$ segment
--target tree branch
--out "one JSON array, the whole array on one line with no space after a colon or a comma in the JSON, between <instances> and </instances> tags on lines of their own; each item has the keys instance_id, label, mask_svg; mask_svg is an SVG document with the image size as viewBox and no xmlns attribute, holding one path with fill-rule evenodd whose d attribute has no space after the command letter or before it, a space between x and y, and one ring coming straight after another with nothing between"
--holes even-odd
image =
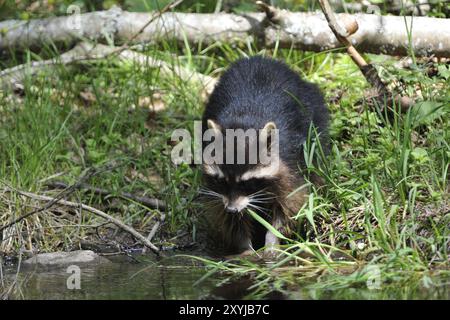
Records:
<instances>
[{"instance_id":1,"label":"tree branch","mask_svg":"<svg viewBox=\"0 0 450 320\"><path fill-rule=\"evenodd\" d=\"M162 211L166 210L166 204L164 201L154 198L150 198L145 196L130 194L132 193L123 192L116 194L113 193L108 190L100 188L97 188L85 183L81 183L75 188L91 192L97 195L104 197L119 197L131 200L144 205L151 209L156 209ZM45 185L53 188L64 189L68 187L68 185L62 182L50 182Z\"/></svg>"},{"instance_id":2,"label":"tree branch","mask_svg":"<svg viewBox=\"0 0 450 320\"><path fill-rule=\"evenodd\" d=\"M347 48L347 52L352 59L359 68L367 80L377 92L378 105L382 108L385 104L392 105L393 96L382 81L373 65L367 63L362 56L347 37L358 31L359 26L355 20L349 20L347 19L345 28L342 27L336 19L328 0L319 0L320 5L328 22L330 28L338 40ZM413 103L412 99L398 96L395 100L401 105L401 110L406 111Z\"/></svg>"}]
</instances>

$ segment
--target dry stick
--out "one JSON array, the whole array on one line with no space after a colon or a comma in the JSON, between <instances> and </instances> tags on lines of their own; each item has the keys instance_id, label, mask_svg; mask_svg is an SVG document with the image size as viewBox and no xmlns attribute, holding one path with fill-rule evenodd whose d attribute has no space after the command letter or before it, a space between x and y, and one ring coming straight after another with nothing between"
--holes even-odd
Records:
<instances>
[{"instance_id":1,"label":"dry stick","mask_svg":"<svg viewBox=\"0 0 450 320\"><path fill-rule=\"evenodd\" d=\"M331 10L331 8L327 0L319 0L321 7L330 28L338 40L346 47L349 54L353 60L358 66L360 69L368 65L367 63L346 37L356 32L358 28L356 20L352 21L357 25L350 30L346 30L346 32L342 31L343 27L340 26L335 18L334 14Z\"/></svg>"},{"instance_id":2,"label":"dry stick","mask_svg":"<svg viewBox=\"0 0 450 320\"><path fill-rule=\"evenodd\" d=\"M100 188L94 187L86 183L82 183L76 186L78 190L82 189L104 197L118 197L128 199L144 205L152 209L156 209L162 211L166 210L166 203L162 200L154 198L150 198L145 196L140 196L125 192L121 192L117 194L115 194L108 190ZM49 187L60 189L68 188L68 185L63 182L50 182L46 184Z\"/></svg>"},{"instance_id":3,"label":"dry stick","mask_svg":"<svg viewBox=\"0 0 450 320\"><path fill-rule=\"evenodd\" d=\"M343 31L344 28L339 25L329 4L328 0L319 0L320 5L331 30L339 41L341 43L347 48L347 52L355 63L358 66L368 82L374 87L378 94L377 100L381 108L386 103L392 103L392 95L388 90L382 81L373 65L367 63L365 60L348 39L347 37L351 35L357 31L358 27L356 20L348 21L346 24L346 32ZM414 102L408 97L395 96L395 98L400 104L402 111L406 111Z\"/></svg>"},{"instance_id":4,"label":"dry stick","mask_svg":"<svg viewBox=\"0 0 450 320\"><path fill-rule=\"evenodd\" d=\"M148 236L147 235L147 240L150 241L152 240L156 233L159 229L162 224L165 220L165 214L161 214L160 219L155 223L150 232ZM146 254L146 247L144 247L142 251L142 253Z\"/></svg>"},{"instance_id":5,"label":"dry stick","mask_svg":"<svg viewBox=\"0 0 450 320\"><path fill-rule=\"evenodd\" d=\"M330 5L328 1L323 1L319 0L322 10L330 27L340 42L343 42L341 41L340 37L345 39L346 40L345 38L351 35L350 31L346 30L346 28L342 27L336 19L334 15ZM356 32L356 30L355 29L352 33Z\"/></svg>"},{"instance_id":6,"label":"dry stick","mask_svg":"<svg viewBox=\"0 0 450 320\"><path fill-rule=\"evenodd\" d=\"M352 59L363 72L364 73L363 69L367 68L368 64L365 60L347 38L349 36L357 31L358 27L356 20L354 20L348 23L349 27L342 28L335 18L335 17L327 0L319 0L323 12L330 28L336 37L347 49L348 53ZM345 29L347 31L342 31Z\"/></svg>"},{"instance_id":7,"label":"dry stick","mask_svg":"<svg viewBox=\"0 0 450 320\"><path fill-rule=\"evenodd\" d=\"M21 195L25 196L29 198L41 201L49 201L49 203L58 203L70 207L76 208L80 208L92 213L105 219L132 235L137 239L144 245L151 249L155 254L159 254L159 249L145 237L139 233L133 228L125 224L120 220L109 215L104 212L97 209L84 204L69 201L61 199L57 199L52 197L39 195L9 188L6 190L16 192Z\"/></svg>"}]
</instances>

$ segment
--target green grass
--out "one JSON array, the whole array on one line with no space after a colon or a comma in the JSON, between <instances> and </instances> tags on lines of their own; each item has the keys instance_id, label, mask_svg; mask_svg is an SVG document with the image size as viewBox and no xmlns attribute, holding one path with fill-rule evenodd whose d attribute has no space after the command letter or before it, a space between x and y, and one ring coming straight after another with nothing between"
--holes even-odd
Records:
<instances>
[{"instance_id":1,"label":"green grass","mask_svg":"<svg viewBox=\"0 0 450 320\"><path fill-rule=\"evenodd\" d=\"M416 279L414 283L430 285L435 273L448 277L450 209L448 177L450 151L449 110L449 67L443 64L434 64L438 71L434 76L427 76L424 64L412 70L400 70L395 67L393 58L370 56L379 66L383 80L400 83L407 95L420 95L416 105L406 114L395 113L391 118L362 98L367 85L362 75L347 56L333 52L316 54L287 50L261 50L252 43L236 48L221 44L205 48L178 47L170 42L149 49L144 53L209 74L218 75L233 61L244 56L262 54L284 60L305 78L318 84L325 94L332 114L330 128L332 139L331 154L326 158L314 138L304 147L309 170L323 177L325 186L313 187L308 201L295 218L306 232L291 239L281 249L282 260L270 266L246 260L235 262L206 261L212 271L223 271L238 275L254 274L258 296L275 289L286 290L295 284L306 282L310 291L325 288L339 290L348 286L368 283L375 267L384 285L404 283ZM162 240L171 238L184 229L196 240L201 205L196 202L200 179L198 168L183 165L176 167L170 161L170 135L175 128L193 128L193 120L200 119L203 105L197 85L175 78L162 77L157 70L107 60L78 66L60 66L55 71L27 81L22 97L6 92L0 93L0 189L6 184L18 189L42 194L47 192L46 182L51 178L73 184L87 168L98 167L114 161L120 165L91 179L89 184L116 192L142 193L167 201L169 210ZM59 207L27 218L8 231L0 245L0 251L14 255L21 251L39 251L70 250L79 246L80 240L95 239L109 228L102 220L85 213ZM108 203L88 193L76 192L70 198L102 209L145 233L150 229L156 212L125 200ZM12 192L0 191L0 226L42 204ZM139 98L150 97L156 93L161 95L166 109L156 114L139 105Z\"/></svg>"}]
</instances>

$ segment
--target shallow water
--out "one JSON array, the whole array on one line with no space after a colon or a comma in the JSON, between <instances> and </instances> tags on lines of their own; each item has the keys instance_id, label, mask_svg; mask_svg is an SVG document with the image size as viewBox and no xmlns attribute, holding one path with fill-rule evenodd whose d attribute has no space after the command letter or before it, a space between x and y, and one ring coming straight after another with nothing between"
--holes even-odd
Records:
<instances>
[{"instance_id":1,"label":"shallow water","mask_svg":"<svg viewBox=\"0 0 450 320\"><path fill-rule=\"evenodd\" d=\"M20 271L18 278L19 289L10 298L17 299L200 299L208 294L217 281L211 279L194 286L195 282L200 279L205 272L205 268L189 265L166 265L145 260L133 261L122 259L112 259L114 262L95 266L80 266L80 289L68 289L67 282L72 273L67 273L67 268L53 268L49 270L37 269L33 270L27 269ZM13 278L12 269L8 273L9 278Z\"/></svg>"},{"instance_id":2,"label":"shallow water","mask_svg":"<svg viewBox=\"0 0 450 320\"><path fill-rule=\"evenodd\" d=\"M223 282L226 276L217 274L203 281L197 282L208 270L185 260L174 264L174 259L161 263L140 258L139 261L122 259L115 259L110 263L97 266L81 267L80 289L68 289L67 280L70 275L66 268L50 270L22 270L17 278L18 289L11 293L9 298L16 299L240 299L253 296L247 289L253 284L251 278L244 278L234 281ZM370 290L366 287L329 290L325 288L314 289L305 284L292 287L283 292L273 292L264 297L271 299L450 299L450 286L444 280L444 285L425 288L414 283L401 286L395 285L385 286L378 290ZM5 279L10 282L16 276L11 268L6 274Z\"/></svg>"}]
</instances>

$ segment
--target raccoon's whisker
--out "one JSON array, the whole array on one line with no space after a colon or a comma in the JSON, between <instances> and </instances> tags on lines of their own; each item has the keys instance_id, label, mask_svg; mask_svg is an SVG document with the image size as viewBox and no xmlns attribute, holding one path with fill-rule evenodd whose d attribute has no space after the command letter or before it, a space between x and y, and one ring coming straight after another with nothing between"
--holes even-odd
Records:
<instances>
[{"instance_id":1,"label":"raccoon's whisker","mask_svg":"<svg viewBox=\"0 0 450 320\"><path fill-rule=\"evenodd\" d=\"M272 202L270 201L276 198L269 198L267 199L252 199L252 202L267 203Z\"/></svg>"},{"instance_id":2,"label":"raccoon's whisker","mask_svg":"<svg viewBox=\"0 0 450 320\"><path fill-rule=\"evenodd\" d=\"M255 197L255 198L268 196L275 195L273 192L266 191L267 188L265 188L263 189L258 191L252 194L248 195L248 197L253 197L251 198Z\"/></svg>"},{"instance_id":3,"label":"raccoon's whisker","mask_svg":"<svg viewBox=\"0 0 450 320\"><path fill-rule=\"evenodd\" d=\"M256 207L262 207L259 205L254 203L254 202L250 202L246 205Z\"/></svg>"},{"instance_id":4,"label":"raccoon's whisker","mask_svg":"<svg viewBox=\"0 0 450 320\"><path fill-rule=\"evenodd\" d=\"M249 196L256 197L263 196L267 196L274 195L274 193L272 192L270 192L263 190L257 193L255 193Z\"/></svg>"},{"instance_id":5,"label":"raccoon's whisker","mask_svg":"<svg viewBox=\"0 0 450 320\"><path fill-rule=\"evenodd\" d=\"M274 199L276 199L276 197L258 197L254 198L249 198L249 201L252 202L267 203Z\"/></svg>"},{"instance_id":6,"label":"raccoon's whisker","mask_svg":"<svg viewBox=\"0 0 450 320\"><path fill-rule=\"evenodd\" d=\"M271 200L277 198L275 197L256 197L254 198L250 198L250 200L259 200L257 201L262 200Z\"/></svg>"},{"instance_id":7,"label":"raccoon's whisker","mask_svg":"<svg viewBox=\"0 0 450 320\"><path fill-rule=\"evenodd\" d=\"M203 187L199 189L201 190L199 191L203 191L215 193L218 193L208 188Z\"/></svg>"},{"instance_id":8,"label":"raccoon's whisker","mask_svg":"<svg viewBox=\"0 0 450 320\"><path fill-rule=\"evenodd\" d=\"M255 205L251 203L247 204L247 206L255 209L264 213L267 213L268 211L268 209L262 207L257 205Z\"/></svg>"},{"instance_id":9,"label":"raccoon's whisker","mask_svg":"<svg viewBox=\"0 0 450 320\"><path fill-rule=\"evenodd\" d=\"M204 190L200 190L199 193L205 195L211 196L219 198L223 198L221 197L223 196L218 193L211 190L207 190L205 188Z\"/></svg>"},{"instance_id":10,"label":"raccoon's whisker","mask_svg":"<svg viewBox=\"0 0 450 320\"><path fill-rule=\"evenodd\" d=\"M266 188L262 189L256 192L249 195L247 196L250 197L255 196L261 194L266 194Z\"/></svg>"},{"instance_id":11,"label":"raccoon's whisker","mask_svg":"<svg viewBox=\"0 0 450 320\"><path fill-rule=\"evenodd\" d=\"M218 193L211 190L205 189L201 189L199 192L202 194L212 194L219 195Z\"/></svg>"},{"instance_id":12,"label":"raccoon's whisker","mask_svg":"<svg viewBox=\"0 0 450 320\"><path fill-rule=\"evenodd\" d=\"M270 197L266 197L262 196L260 197L249 197L250 200L264 200L272 198Z\"/></svg>"},{"instance_id":13,"label":"raccoon's whisker","mask_svg":"<svg viewBox=\"0 0 450 320\"><path fill-rule=\"evenodd\" d=\"M264 192L264 189L260 190L259 190L249 195L249 197L259 194Z\"/></svg>"},{"instance_id":14,"label":"raccoon's whisker","mask_svg":"<svg viewBox=\"0 0 450 320\"><path fill-rule=\"evenodd\" d=\"M270 203L271 202L265 201L252 201L249 203L256 205L266 205Z\"/></svg>"}]
</instances>

